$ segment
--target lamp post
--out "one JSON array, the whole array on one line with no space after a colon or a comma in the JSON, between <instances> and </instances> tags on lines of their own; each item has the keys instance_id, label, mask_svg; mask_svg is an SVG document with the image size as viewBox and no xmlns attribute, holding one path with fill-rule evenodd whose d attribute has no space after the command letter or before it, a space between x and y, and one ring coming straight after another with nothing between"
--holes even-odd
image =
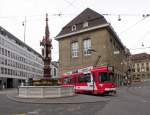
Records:
<instances>
[{"instance_id":1,"label":"lamp post","mask_svg":"<svg viewBox=\"0 0 150 115\"><path fill-rule=\"evenodd\" d=\"M25 44L26 32L26 24L27 22L26 17L25 15L25 19L23 23L22 24L24 27L24 42Z\"/></svg>"},{"instance_id":2,"label":"lamp post","mask_svg":"<svg viewBox=\"0 0 150 115\"><path fill-rule=\"evenodd\" d=\"M97 66L100 59L101 59L101 55L98 54L97 58L94 64L93 65L95 68ZM88 49L89 52L93 52L97 53L98 52L94 49Z\"/></svg>"}]
</instances>

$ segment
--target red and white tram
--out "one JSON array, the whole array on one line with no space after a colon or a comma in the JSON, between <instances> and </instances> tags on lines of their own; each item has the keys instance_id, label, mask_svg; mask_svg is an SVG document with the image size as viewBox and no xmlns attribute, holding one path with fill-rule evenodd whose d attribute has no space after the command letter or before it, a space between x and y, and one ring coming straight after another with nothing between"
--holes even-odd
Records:
<instances>
[{"instance_id":1,"label":"red and white tram","mask_svg":"<svg viewBox=\"0 0 150 115\"><path fill-rule=\"evenodd\" d=\"M99 94L112 93L116 93L116 88L117 86L113 79L114 79L113 68L112 66L99 66L97 67L89 67L81 69L78 69L76 73L74 73L64 74L62 77L62 82L63 86L74 86L75 92L78 93L84 93Z\"/></svg>"}]
</instances>

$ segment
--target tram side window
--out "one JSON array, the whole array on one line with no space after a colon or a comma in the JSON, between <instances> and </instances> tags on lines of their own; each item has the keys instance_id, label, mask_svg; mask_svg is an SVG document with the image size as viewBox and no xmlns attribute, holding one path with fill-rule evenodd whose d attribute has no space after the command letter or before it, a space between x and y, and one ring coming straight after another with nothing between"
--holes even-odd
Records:
<instances>
[{"instance_id":1,"label":"tram side window","mask_svg":"<svg viewBox=\"0 0 150 115\"><path fill-rule=\"evenodd\" d=\"M71 83L72 79L70 78L64 78L64 84L68 84Z\"/></svg>"},{"instance_id":2,"label":"tram side window","mask_svg":"<svg viewBox=\"0 0 150 115\"><path fill-rule=\"evenodd\" d=\"M91 79L90 74L85 74L78 77L78 79L79 83L86 82L91 82Z\"/></svg>"},{"instance_id":3,"label":"tram side window","mask_svg":"<svg viewBox=\"0 0 150 115\"><path fill-rule=\"evenodd\" d=\"M107 82L112 80L112 76L107 76L109 75L105 72L101 72L100 74L99 72L99 77L102 83L103 82Z\"/></svg>"},{"instance_id":4,"label":"tram side window","mask_svg":"<svg viewBox=\"0 0 150 115\"><path fill-rule=\"evenodd\" d=\"M115 82L114 74L113 73L109 73L108 76L110 77L110 81L111 81Z\"/></svg>"}]
</instances>

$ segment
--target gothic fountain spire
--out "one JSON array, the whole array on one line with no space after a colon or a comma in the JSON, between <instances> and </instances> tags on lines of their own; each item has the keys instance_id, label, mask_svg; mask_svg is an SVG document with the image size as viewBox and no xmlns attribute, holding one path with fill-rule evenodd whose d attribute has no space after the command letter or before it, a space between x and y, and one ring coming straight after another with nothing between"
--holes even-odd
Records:
<instances>
[{"instance_id":1,"label":"gothic fountain spire","mask_svg":"<svg viewBox=\"0 0 150 115\"><path fill-rule=\"evenodd\" d=\"M45 38L48 39L49 39L49 32L48 19L48 14L46 12L46 21L45 34Z\"/></svg>"},{"instance_id":2,"label":"gothic fountain spire","mask_svg":"<svg viewBox=\"0 0 150 115\"><path fill-rule=\"evenodd\" d=\"M43 38L42 42L39 44L43 46L42 51L42 55L44 63L44 69L43 67L44 71L44 77L43 75L44 79L50 79L51 77L51 70L50 66L51 62L51 50L52 46L51 41L53 41L49 38L49 34L51 33L49 33L48 18L48 14L46 14L46 23L45 32L45 36Z\"/></svg>"}]
</instances>

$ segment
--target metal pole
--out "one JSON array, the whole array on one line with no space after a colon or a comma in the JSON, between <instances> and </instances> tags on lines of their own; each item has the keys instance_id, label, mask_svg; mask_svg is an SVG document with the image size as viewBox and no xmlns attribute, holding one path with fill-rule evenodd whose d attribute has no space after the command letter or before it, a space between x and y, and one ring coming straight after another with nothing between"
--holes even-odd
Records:
<instances>
[{"instance_id":1,"label":"metal pole","mask_svg":"<svg viewBox=\"0 0 150 115\"><path fill-rule=\"evenodd\" d=\"M25 18L23 25L24 27L24 42L25 44L26 32L26 15Z\"/></svg>"}]
</instances>

